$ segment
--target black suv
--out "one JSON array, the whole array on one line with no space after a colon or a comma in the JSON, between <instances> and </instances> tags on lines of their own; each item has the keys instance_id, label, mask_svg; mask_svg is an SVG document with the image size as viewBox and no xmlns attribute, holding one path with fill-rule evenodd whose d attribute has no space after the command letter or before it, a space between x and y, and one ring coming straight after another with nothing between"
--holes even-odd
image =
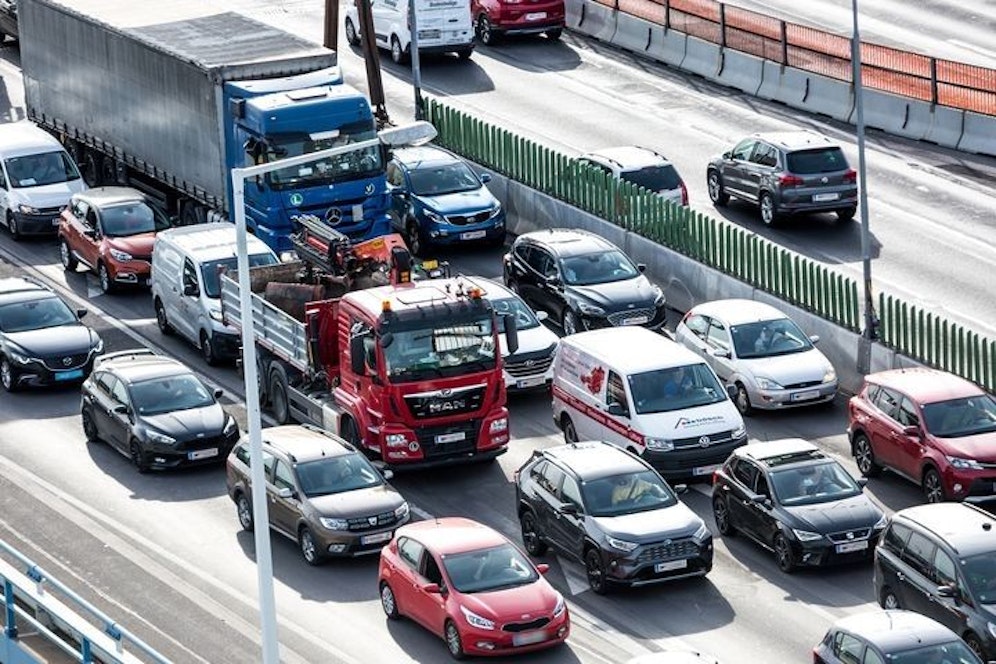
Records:
<instances>
[{"instance_id":1,"label":"black suv","mask_svg":"<svg viewBox=\"0 0 996 664\"><path fill-rule=\"evenodd\" d=\"M519 295L536 310L546 310L568 335L584 330L623 325L638 325L658 330L664 326L666 317L664 293L644 275L645 266L635 264L613 244L596 235L583 231L564 229L551 229L520 235L503 259L505 284Z\"/></svg>"},{"instance_id":2,"label":"black suv","mask_svg":"<svg viewBox=\"0 0 996 664\"><path fill-rule=\"evenodd\" d=\"M596 441L576 443L535 451L532 458L515 473L517 508L525 548L533 556L542 556L550 546L584 564L589 585L594 592L604 594L614 585L636 586L692 576L703 576L711 570L713 555L712 535L704 522L678 499L675 492L650 465L638 457L609 443ZM686 490L683 485L678 485L678 492Z\"/></svg>"},{"instance_id":3,"label":"black suv","mask_svg":"<svg viewBox=\"0 0 996 664\"><path fill-rule=\"evenodd\" d=\"M854 217L857 207L857 174L850 167L840 145L817 133L806 130L759 134L743 139L731 150L710 162L707 168L707 182L710 199L717 206L726 205L731 196L759 205L762 221L769 226L776 223L780 216L799 213L836 212L839 221L849 221Z\"/></svg>"},{"instance_id":4,"label":"black suv","mask_svg":"<svg viewBox=\"0 0 996 664\"><path fill-rule=\"evenodd\" d=\"M978 507L963 503L936 503L908 508L894 514L875 552L874 577L876 595L883 608L902 608L924 614L952 629L984 660L996 660L996 517Z\"/></svg>"},{"instance_id":5,"label":"black suv","mask_svg":"<svg viewBox=\"0 0 996 664\"><path fill-rule=\"evenodd\" d=\"M86 312L85 308L74 311L49 287L33 279L15 277L0 279L0 383L6 391L13 392L25 385L41 385L77 383L90 374L95 356L103 350L103 343L95 331L80 322Z\"/></svg>"}]
</instances>

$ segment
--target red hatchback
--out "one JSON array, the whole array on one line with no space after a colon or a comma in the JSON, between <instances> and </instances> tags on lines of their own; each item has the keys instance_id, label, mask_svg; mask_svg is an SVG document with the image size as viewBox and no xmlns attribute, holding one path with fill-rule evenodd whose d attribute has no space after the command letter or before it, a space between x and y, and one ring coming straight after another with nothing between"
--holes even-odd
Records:
<instances>
[{"instance_id":1,"label":"red hatchback","mask_svg":"<svg viewBox=\"0 0 996 664\"><path fill-rule=\"evenodd\" d=\"M918 368L887 371L867 376L860 392L849 401L849 437L858 468L865 476L875 476L885 467L920 484L928 501L996 499L996 399L971 382L942 371Z\"/></svg>"},{"instance_id":2,"label":"red hatchback","mask_svg":"<svg viewBox=\"0 0 996 664\"><path fill-rule=\"evenodd\" d=\"M493 529L468 519L454 517L417 522L398 529L394 539L380 552L379 589L383 609L390 620L406 615L443 639L455 660L468 655L504 655L547 648L562 643L570 631L569 614L563 596L542 576L549 568L543 564L536 566L509 540Z\"/></svg>"},{"instance_id":3,"label":"red hatchback","mask_svg":"<svg viewBox=\"0 0 996 664\"><path fill-rule=\"evenodd\" d=\"M561 37L565 22L565 0L471 0L471 9L474 20L476 37L485 45L492 45L504 35L528 35L545 33L550 40L557 40Z\"/></svg>"}]
</instances>

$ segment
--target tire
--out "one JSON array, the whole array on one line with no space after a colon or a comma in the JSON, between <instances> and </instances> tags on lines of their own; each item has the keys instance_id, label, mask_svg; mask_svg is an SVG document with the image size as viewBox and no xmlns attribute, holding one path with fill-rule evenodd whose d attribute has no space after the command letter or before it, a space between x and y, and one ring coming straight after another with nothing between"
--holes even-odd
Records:
<instances>
[{"instance_id":1,"label":"tire","mask_svg":"<svg viewBox=\"0 0 996 664\"><path fill-rule=\"evenodd\" d=\"M406 225L406 229L405 238L412 256L423 257L427 247L425 242L423 241L419 227L417 223L414 219L409 219Z\"/></svg>"},{"instance_id":2,"label":"tire","mask_svg":"<svg viewBox=\"0 0 996 664\"><path fill-rule=\"evenodd\" d=\"M462 644L462 639L458 629L452 620L447 620L444 627L444 639L446 642L447 648L452 658L456 660L460 660L464 659L465 655Z\"/></svg>"},{"instance_id":3,"label":"tire","mask_svg":"<svg viewBox=\"0 0 996 664\"><path fill-rule=\"evenodd\" d=\"M564 435L565 442L569 444L578 442L579 438L574 424L570 417L565 414L562 419L562 428Z\"/></svg>"},{"instance_id":4,"label":"tire","mask_svg":"<svg viewBox=\"0 0 996 664\"><path fill-rule=\"evenodd\" d=\"M546 31L546 35L549 40L554 41L558 41L561 39L563 30L561 28L557 28Z\"/></svg>"},{"instance_id":5,"label":"tire","mask_svg":"<svg viewBox=\"0 0 996 664\"><path fill-rule=\"evenodd\" d=\"M4 357L0 357L0 383L7 392L11 393L19 391L18 375L16 370L8 358Z\"/></svg>"},{"instance_id":6,"label":"tire","mask_svg":"<svg viewBox=\"0 0 996 664\"><path fill-rule=\"evenodd\" d=\"M713 498L713 513L718 532L724 537L734 537L737 533L736 528L732 525L729 508L726 502L718 496Z\"/></svg>"},{"instance_id":7,"label":"tire","mask_svg":"<svg viewBox=\"0 0 996 664\"><path fill-rule=\"evenodd\" d=\"M735 406L742 416L747 417L752 416L754 409L750 401L749 395L744 385L738 382L735 386L736 388L736 395L734 399Z\"/></svg>"},{"instance_id":8,"label":"tire","mask_svg":"<svg viewBox=\"0 0 996 664\"><path fill-rule=\"evenodd\" d=\"M730 197L724 190L719 172L715 170L710 170L707 175L707 186L709 197L715 206L720 207L728 205Z\"/></svg>"},{"instance_id":9,"label":"tire","mask_svg":"<svg viewBox=\"0 0 996 664\"><path fill-rule=\"evenodd\" d=\"M149 472L150 468L146 456L137 440L132 439L129 448L130 452L130 456L132 463L140 474L145 474Z\"/></svg>"},{"instance_id":10,"label":"tire","mask_svg":"<svg viewBox=\"0 0 996 664\"><path fill-rule=\"evenodd\" d=\"M299 549L305 561L312 566L319 566L323 564L325 559L318 547L313 534L307 526L301 528L298 537Z\"/></svg>"},{"instance_id":11,"label":"tire","mask_svg":"<svg viewBox=\"0 0 996 664\"><path fill-rule=\"evenodd\" d=\"M763 192L760 197L759 201L761 220L767 226L772 227L778 224L778 212L773 198L769 192Z\"/></svg>"},{"instance_id":12,"label":"tire","mask_svg":"<svg viewBox=\"0 0 996 664\"><path fill-rule=\"evenodd\" d=\"M391 59L396 64L404 64L407 60L405 51L401 47L400 42L396 36L392 35L390 43L391 49Z\"/></svg>"},{"instance_id":13,"label":"tire","mask_svg":"<svg viewBox=\"0 0 996 664\"><path fill-rule=\"evenodd\" d=\"M219 364L219 360L215 354L212 342L206 331L202 330L199 337L201 355L205 362L210 366L216 366Z\"/></svg>"},{"instance_id":14,"label":"tire","mask_svg":"<svg viewBox=\"0 0 996 664\"><path fill-rule=\"evenodd\" d=\"M157 325L160 331L163 335L168 336L172 334L173 330L172 326L169 324L164 306L159 298L155 298L154 303L154 308Z\"/></svg>"},{"instance_id":15,"label":"tire","mask_svg":"<svg viewBox=\"0 0 996 664\"><path fill-rule=\"evenodd\" d=\"M59 240L60 260L66 272L76 272L78 267L78 261L73 254L65 238L60 238Z\"/></svg>"},{"instance_id":16,"label":"tire","mask_svg":"<svg viewBox=\"0 0 996 664\"><path fill-rule=\"evenodd\" d=\"M111 294L116 290L116 286L110 276L106 266L104 262L98 262L97 270L99 283L101 290L104 294Z\"/></svg>"},{"instance_id":17,"label":"tire","mask_svg":"<svg viewBox=\"0 0 996 664\"><path fill-rule=\"evenodd\" d=\"M250 500L243 492L239 492L236 497L236 507L238 520L243 530L251 533L254 529L254 518L252 506Z\"/></svg>"},{"instance_id":18,"label":"tire","mask_svg":"<svg viewBox=\"0 0 996 664\"><path fill-rule=\"evenodd\" d=\"M884 609L901 609L901 606L897 596L895 594L888 586L884 586L882 589L879 600L880 606Z\"/></svg>"},{"instance_id":19,"label":"tire","mask_svg":"<svg viewBox=\"0 0 996 664\"><path fill-rule=\"evenodd\" d=\"M540 557L544 555L548 548L537 528L535 516L532 512L526 511L520 517L520 524L522 539L526 550L531 556Z\"/></svg>"},{"instance_id":20,"label":"tire","mask_svg":"<svg viewBox=\"0 0 996 664\"><path fill-rule=\"evenodd\" d=\"M575 313L570 308L566 308L562 315L561 326L565 336L569 336L578 332L579 322Z\"/></svg>"},{"instance_id":21,"label":"tire","mask_svg":"<svg viewBox=\"0 0 996 664\"><path fill-rule=\"evenodd\" d=\"M476 27L476 35L482 44L489 46L496 44L498 40L498 35L494 30L490 21L486 14L479 15Z\"/></svg>"},{"instance_id":22,"label":"tire","mask_svg":"<svg viewBox=\"0 0 996 664\"><path fill-rule=\"evenodd\" d=\"M796 565L791 547L788 541L782 534L777 534L774 540L773 545L775 555L776 563L781 571L787 574L791 573L796 569Z\"/></svg>"},{"instance_id":23,"label":"tire","mask_svg":"<svg viewBox=\"0 0 996 664\"><path fill-rule=\"evenodd\" d=\"M605 573L604 566L598 551L593 548L589 548L586 552L584 558L586 576L590 589L595 593L599 595L605 595L608 591L608 586L605 577Z\"/></svg>"},{"instance_id":24,"label":"tire","mask_svg":"<svg viewBox=\"0 0 996 664\"><path fill-rule=\"evenodd\" d=\"M13 241L17 242L21 241L22 237L15 218L12 213L8 212L6 219L9 233Z\"/></svg>"},{"instance_id":25,"label":"tire","mask_svg":"<svg viewBox=\"0 0 996 664\"><path fill-rule=\"evenodd\" d=\"M88 186L95 187L101 185L101 176L103 171L102 156L90 150L86 150L83 160L82 175Z\"/></svg>"},{"instance_id":26,"label":"tire","mask_svg":"<svg viewBox=\"0 0 996 664\"><path fill-rule=\"evenodd\" d=\"M391 586L385 581L380 582L380 596L382 609L389 620L398 620L400 617L396 597Z\"/></svg>"},{"instance_id":27,"label":"tire","mask_svg":"<svg viewBox=\"0 0 996 664\"><path fill-rule=\"evenodd\" d=\"M359 449L362 445L357 427L354 420L350 417L344 417L340 429L340 436L355 447Z\"/></svg>"},{"instance_id":28,"label":"tire","mask_svg":"<svg viewBox=\"0 0 996 664\"><path fill-rule=\"evenodd\" d=\"M193 202L188 200L181 207L180 212L179 225L184 226L189 226L196 225L204 221L199 205Z\"/></svg>"},{"instance_id":29,"label":"tire","mask_svg":"<svg viewBox=\"0 0 996 664\"><path fill-rule=\"evenodd\" d=\"M350 18L346 18L345 23L345 34L348 43L353 46L360 46L360 37Z\"/></svg>"},{"instance_id":30,"label":"tire","mask_svg":"<svg viewBox=\"0 0 996 664\"><path fill-rule=\"evenodd\" d=\"M987 661L986 655L981 641L978 636L971 632L968 632L963 638L964 641L969 648L983 661Z\"/></svg>"},{"instance_id":31,"label":"tire","mask_svg":"<svg viewBox=\"0 0 996 664\"><path fill-rule=\"evenodd\" d=\"M91 414L89 409L84 406L81 410L81 422L85 437L86 443L95 443L100 441L99 432Z\"/></svg>"},{"instance_id":32,"label":"tire","mask_svg":"<svg viewBox=\"0 0 996 664\"><path fill-rule=\"evenodd\" d=\"M844 223L852 221L856 215L857 209L856 207L847 208L836 210L837 221Z\"/></svg>"},{"instance_id":33,"label":"tire","mask_svg":"<svg viewBox=\"0 0 996 664\"><path fill-rule=\"evenodd\" d=\"M465 48L457 51L457 54L460 60L467 60L471 58L473 53L473 48Z\"/></svg>"},{"instance_id":34,"label":"tire","mask_svg":"<svg viewBox=\"0 0 996 664\"><path fill-rule=\"evenodd\" d=\"M877 476L881 473L882 467L876 462L873 450L869 440L864 433L860 433L855 436L854 445L854 455L857 467L863 476L868 477L873 477Z\"/></svg>"},{"instance_id":35,"label":"tire","mask_svg":"<svg viewBox=\"0 0 996 664\"><path fill-rule=\"evenodd\" d=\"M929 467L924 471L921 484L924 494L927 503L939 503L947 501L942 479L936 468Z\"/></svg>"},{"instance_id":36,"label":"tire","mask_svg":"<svg viewBox=\"0 0 996 664\"><path fill-rule=\"evenodd\" d=\"M279 424L287 424L290 420L290 414L288 392L288 382L283 368L277 365L270 370L270 376L268 394L270 406L270 411L275 421Z\"/></svg>"}]
</instances>

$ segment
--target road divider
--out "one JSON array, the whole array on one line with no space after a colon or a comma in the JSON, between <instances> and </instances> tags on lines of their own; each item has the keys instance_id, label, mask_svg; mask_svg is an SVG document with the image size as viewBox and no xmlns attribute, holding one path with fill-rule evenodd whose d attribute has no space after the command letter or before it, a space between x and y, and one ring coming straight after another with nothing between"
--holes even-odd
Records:
<instances>
[{"instance_id":1,"label":"road divider","mask_svg":"<svg viewBox=\"0 0 996 664\"><path fill-rule=\"evenodd\" d=\"M715 80L722 84L742 91L755 97L762 84L765 60L727 48L721 51L720 69Z\"/></svg>"},{"instance_id":2,"label":"road divider","mask_svg":"<svg viewBox=\"0 0 996 664\"><path fill-rule=\"evenodd\" d=\"M646 54L653 45L663 39L663 28L651 22L628 14L617 13L616 31L611 44L637 53Z\"/></svg>"},{"instance_id":3,"label":"road divider","mask_svg":"<svg viewBox=\"0 0 996 664\"><path fill-rule=\"evenodd\" d=\"M714 81L718 80L718 76L720 71L721 47L715 44L689 36L686 42L685 55L679 66L684 70Z\"/></svg>"},{"instance_id":4,"label":"road divider","mask_svg":"<svg viewBox=\"0 0 996 664\"><path fill-rule=\"evenodd\" d=\"M957 146L958 150L990 155L996 155L996 117L965 111L964 116L963 131Z\"/></svg>"}]
</instances>

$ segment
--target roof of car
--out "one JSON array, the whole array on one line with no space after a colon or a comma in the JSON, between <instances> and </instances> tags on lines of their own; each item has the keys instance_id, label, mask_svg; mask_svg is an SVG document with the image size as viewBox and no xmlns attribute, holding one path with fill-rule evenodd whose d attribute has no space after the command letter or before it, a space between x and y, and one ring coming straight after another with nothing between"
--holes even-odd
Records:
<instances>
[{"instance_id":1,"label":"roof of car","mask_svg":"<svg viewBox=\"0 0 996 664\"><path fill-rule=\"evenodd\" d=\"M354 448L344 441L330 433L322 431L314 427L299 425L285 425L262 429L262 436L265 443L272 447L277 449L291 457L294 463L306 462L325 457L341 456L355 452Z\"/></svg>"},{"instance_id":2,"label":"roof of car","mask_svg":"<svg viewBox=\"0 0 996 664\"><path fill-rule=\"evenodd\" d=\"M599 441L584 441L543 449L543 455L555 459L570 469L584 482L604 477L647 470L645 464L629 453L610 443Z\"/></svg>"},{"instance_id":3,"label":"roof of car","mask_svg":"<svg viewBox=\"0 0 996 664\"><path fill-rule=\"evenodd\" d=\"M409 535L437 554L444 555L461 553L499 546L508 542L507 538L488 526L463 517L445 517L416 522L402 527L398 532L399 536Z\"/></svg>"},{"instance_id":4,"label":"roof of car","mask_svg":"<svg viewBox=\"0 0 996 664\"><path fill-rule=\"evenodd\" d=\"M624 374L636 373L665 368L702 364L703 360L689 349L654 331L638 326L624 326L604 328L575 334L561 339L561 348L565 349L573 346L608 363L611 368Z\"/></svg>"},{"instance_id":5,"label":"roof of car","mask_svg":"<svg viewBox=\"0 0 996 664\"><path fill-rule=\"evenodd\" d=\"M615 245L601 237L586 231L572 229L557 228L530 232L519 236L519 238L535 242L543 245L559 256L569 256L590 254L611 249L619 249Z\"/></svg>"},{"instance_id":6,"label":"roof of car","mask_svg":"<svg viewBox=\"0 0 996 664\"><path fill-rule=\"evenodd\" d=\"M413 168L419 166L427 166L457 162L462 162L461 158L441 148L433 146L419 146L413 147L396 148L392 151L394 158L409 168Z\"/></svg>"},{"instance_id":7,"label":"roof of car","mask_svg":"<svg viewBox=\"0 0 996 664\"><path fill-rule=\"evenodd\" d=\"M818 447L807 441L795 438L752 443L733 450L735 454L746 456L770 466L783 465L788 463L803 462L825 457Z\"/></svg>"},{"instance_id":8,"label":"roof of car","mask_svg":"<svg viewBox=\"0 0 996 664\"><path fill-rule=\"evenodd\" d=\"M719 318L729 325L733 325L786 318L786 314L775 307L762 302L745 299L724 299L704 303L697 305L692 308L693 313Z\"/></svg>"},{"instance_id":9,"label":"roof of car","mask_svg":"<svg viewBox=\"0 0 996 664\"><path fill-rule=\"evenodd\" d=\"M949 642L958 638L954 632L929 617L911 611L899 610L879 610L846 617L837 622L835 627L849 632L877 646L885 653L898 652L914 648Z\"/></svg>"},{"instance_id":10,"label":"roof of car","mask_svg":"<svg viewBox=\"0 0 996 664\"><path fill-rule=\"evenodd\" d=\"M581 156L598 160L606 160L612 162L622 170L632 170L662 164L670 163L664 156L651 149L637 146L621 146L601 149L589 152Z\"/></svg>"},{"instance_id":11,"label":"roof of car","mask_svg":"<svg viewBox=\"0 0 996 664\"><path fill-rule=\"evenodd\" d=\"M13 157L52 152L59 152L63 151L61 144L50 134L29 121L19 121L19 122L0 124L0 143L4 157Z\"/></svg>"},{"instance_id":12,"label":"roof of car","mask_svg":"<svg viewBox=\"0 0 996 664\"><path fill-rule=\"evenodd\" d=\"M10 303L36 300L43 297L56 297L55 293L48 287L32 279L23 277L9 277L0 279L0 302Z\"/></svg>"},{"instance_id":13,"label":"roof of car","mask_svg":"<svg viewBox=\"0 0 996 664\"><path fill-rule=\"evenodd\" d=\"M909 520L932 532L946 542L961 556L970 556L976 554L996 551L996 517L982 509L970 504L951 502L919 505L901 510L893 515L893 519Z\"/></svg>"},{"instance_id":14,"label":"roof of car","mask_svg":"<svg viewBox=\"0 0 996 664\"><path fill-rule=\"evenodd\" d=\"M898 390L909 396L915 401L922 404L980 395L984 393L981 388L967 380L950 373L934 369L918 367L914 368L890 370L867 375L866 381Z\"/></svg>"},{"instance_id":15,"label":"roof of car","mask_svg":"<svg viewBox=\"0 0 996 664\"><path fill-rule=\"evenodd\" d=\"M128 383L133 383L151 379L192 373L191 369L180 361L156 353L147 349L135 349L105 354L97 357L94 368L112 372Z\"/></svg>"},{"instance_id":16,"label":"roof of car","mask_svg":"<svg viewBox=\"0 0 996 664\"><path fill-rule=\"evenodd\" d=\"M236 256L236 236L237 230L234 224L224 222L193 225L167 229L157 234L156 243L170 241L199 260L211 260ZM269 247L261 240L253 234L247 234L247 246L251 254L271 253Z\"/></svg>"},{"instance_id":17,"label":"roof of car","mask_svg":"<svg viewBox=\"0 0 996 664\"><path fill-rule=\"evenodd\" d=\"M84 200L97 207L101 207L120 203L124 203L138 201L146 202L146 197L144 193L136 189L128 187L111 186L91 188L77 194L74 197Z\"/></svg>"},{"instance_id":18,"label":"roof of car","mask_svg":"<svg viewBox=\"0 0 996 664\"><path fill-rule=\"evenodd\" d=\"M797 130L795 131L767 132L754 134L754 136L786 150L794 150L835 146L840 147L838 143L823 135L810 130Z\"/></svg>"}]
</instances>

